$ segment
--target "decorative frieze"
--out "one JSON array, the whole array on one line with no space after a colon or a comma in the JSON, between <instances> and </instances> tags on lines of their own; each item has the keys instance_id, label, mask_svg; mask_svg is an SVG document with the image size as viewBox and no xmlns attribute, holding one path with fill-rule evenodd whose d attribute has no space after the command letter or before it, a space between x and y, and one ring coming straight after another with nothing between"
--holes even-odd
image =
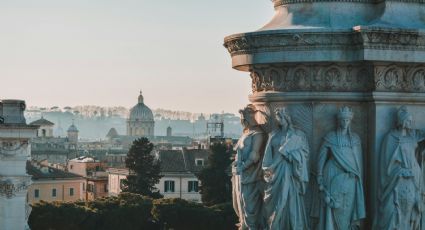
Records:
<instances>
[{"instance_id":1,"label":"decorative frieze","mask_svg":"<svg viewBox=\"0 0 425 230\"><path fill-rule=\"evenodd\" d=\"M371 77L373 72L370 66L364 65L353 65L334 64L330 65L301 65L277 67L275 66L257 66L251 71L252 85L253 92L272 91L280 91L284 92L297 91L327 91L344 92L353 91L362 92L369 91L373 88Z\"/></svg>"},{"instance_id":2,"label":"decorative frieze","mask_svg":"<svg viewBox=\"0 0 425 230\"><path fill-rule=\"evenodd\" d=\"M414 66L408 65L392 65L386 66L376 66L374 75L375 79L375 85L376 91L389 92L425 92L425 66L423 65Z\"/></svg>"},{"instance_id":3,"label":"decorative frieze","mask_svg":"<svg viewBox=\"0 0 425 230\"><path fill-rule=\"evenodd\" d=\"M299 65L257 65L251 69L252 89L253 93L274 91L285 92L307 91L326 92L370 92L374 91L379 92L421 92L425 93L425 65L398 65L394 64L386 65L376 65L365 63L355 65L343 64L321 64Z\"/></svg>"},{"instance_id":4,"label":"decorative frieze","mask_svg":"<svg viewBox=\"0 0 425 230\"><path fill-rule=\"evenodd\" d=\"M10 199L16 196L16 194L22 191L26 191L28 188L30 184L29 181L19 181L16 183L15 183L10 180L3 180L1 181L0 182L0 197L5 197L8 199Z\"/></svg>"}]
</instances>

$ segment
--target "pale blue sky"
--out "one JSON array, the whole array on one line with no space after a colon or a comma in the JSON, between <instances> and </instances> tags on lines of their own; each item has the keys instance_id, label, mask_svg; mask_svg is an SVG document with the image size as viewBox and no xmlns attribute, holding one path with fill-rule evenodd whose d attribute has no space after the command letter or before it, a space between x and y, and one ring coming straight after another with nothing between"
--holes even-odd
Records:
<instances>
[{"instance_id":1,"label":"pale blue sky","mask_svg":"<svg viewBox=\"0 0 425 230\"><path fill-rule=\"evenodd\" d=\"M273 16L272 3L268 0L16 0L0 0L0 73L1 85L0 98L14 98L25 99L28 105L51 106L67 106L91 104L109 106L130 106L136 103L139 90L143 90L146 104L153 108L163 108L196 112L236 112L238 108L248 103L247 96L250 92L250 81L248 73L240 72L232 69L230 56L222 45L224 36L236 33L257 30Z\"/></svg>"}]
</instances>

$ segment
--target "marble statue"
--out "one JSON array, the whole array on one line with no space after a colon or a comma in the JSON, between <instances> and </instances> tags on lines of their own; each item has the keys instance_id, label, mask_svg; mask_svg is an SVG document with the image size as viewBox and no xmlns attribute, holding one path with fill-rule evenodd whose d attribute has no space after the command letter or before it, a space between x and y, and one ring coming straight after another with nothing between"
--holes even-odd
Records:
<instances>
[{"instance_id":1,"label":"marble statue","mask_svg":"<svg viewBox=\"0 0 425 230\"><path fill-rule=\"evenodd\" d=\"M263 205L264 183L261 165L266 139L265 133L256 120L256 114L260 113L255 109L254 105L251 104L239 111L241 115L241 122L244 128L244 131L237 144L235 147L236 153L235 160L232 165L233 206L239 218L239 230L255 230L263 229L263 215L262 211Z\"/></svg>"},{"instance_id":2,"label":"marble statue","mask_svg":"<svg viewBox=\"0 0 425 230\"><path fill-rule=\"evenodd\" d=\"M378 199L379 205L377 218L375 218L374 229L388 229L411 230L420 229L424 195L422 171L417 159L416 150L419 142L425 139L425 132L418 130L412 128L413 118L405 106L402 106L397 113L397 127L389 132L384 139L381 148L379 171L379 178Z\"/></svg>"},{"instance_id":3,"label":"marble statue","mask_svg":"<svg viewBox=\"0 0 425 230\"><path fill-rule=\"evenodd\" d=\"M318 210L319 215L318 230L339 230L360 229L361 220L365 218L365 211L364 194L362 182L363 173L362 170L362 151L360 137L350 129L350 124L353 118L353 112L349 107L345 106L338 111L338 126L337 130L331 132L326 135L320 149L317 168L317 178L320 194L320 198Z\"/></svg>"},{"instance_id":4,"label":"marble statue","mask_svg":"<svg viewBox=\"0 0 425 230\"><path fill-rule=\"evenodd\" d=\"M308 172L307 168L309 152L309 146L305 135L302 131L295 129L286 108L280 108L275 110L276 119L279 124L279 128L271 133L267 143L264 157L262 165L265 181L264 212L267 222L267 229L276 230L284 229L299 230L308 229L308 223L306 213L304 206L304 195L306 191L306 185L308 181Z\"/></svg>"}]
</instances>

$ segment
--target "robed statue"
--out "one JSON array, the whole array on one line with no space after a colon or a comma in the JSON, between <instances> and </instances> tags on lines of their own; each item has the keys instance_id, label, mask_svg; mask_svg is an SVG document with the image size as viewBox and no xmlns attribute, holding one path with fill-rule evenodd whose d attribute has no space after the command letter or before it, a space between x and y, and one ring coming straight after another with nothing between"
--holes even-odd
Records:
<instances>
[{"instance_id":1,"label":"robed statue","mask_svg":"<svg viewBox=\"0 0 425 230\"><path fill-rule=\"evenodd\" d=\"M318 230L347 230L360 228L361 220L365 218L365 209L363 185L362 152L361 142L359 136L351 130L350 125L354 115L350 107L345 106L340 108L337 117L337 129L327 134L324 139L320 149L317 165L317 180L320 193L320 197L318 211L319 217Z\"/></svg>"},{"instance_id":2,"label":"robed statue","mask_svg":"<svg viewBox=\"0 0 425 230\"><path fill-rule=\"evenodd\" d=\"M259 230L264 228L263 207L264 181L261 166L267 136L258 123L256 119L256 114L260 113L256 109L254 105L251 104L239 111L241 118L241 122L244 128L243 133L235 147L236 153L235 159L232 165L233 206L239 219L239 223L238 225L240 230Z\"/></svg>"},{"instance_id":3,"label":"robed statue","mask_svg":"<svg viewBox=\"0 0 425 230\"><path fill-rule=\"evenodd\" d=\"M412 128L413 118L405 106L402 106L397 113L397 127L389 132L384 139L381 148L379 167L379 175L378 179L379 183L378 194L378 211L376 219L374 221L374 229L383 229L416 230L421 229L421 218L423 211L423 175L419 162L422 162L421 155L417 156L418 141L419 142L425 139L425 132ZM422 226L423 230L425 226Z\"/></svg>"},{"instance_id":4,"label":"robed statue","mask_svg":"<svg viewBox=\"0 0 425 230\"><path fill-rule=\"evenodd\" d=\"M285 229L292 230L303 230L308 229L308 225L306 213L304 205L304 197L308 180L308 170L307 170L309 151L309 146L305 134L293 126L291 118L285 108L280 108L275 111L276 119L278 123L278 129L271 133L268 140L262 165L265 180L264 213L267 221L266 225L266 229L277 230Z\"/></svg>"}]
</instances>

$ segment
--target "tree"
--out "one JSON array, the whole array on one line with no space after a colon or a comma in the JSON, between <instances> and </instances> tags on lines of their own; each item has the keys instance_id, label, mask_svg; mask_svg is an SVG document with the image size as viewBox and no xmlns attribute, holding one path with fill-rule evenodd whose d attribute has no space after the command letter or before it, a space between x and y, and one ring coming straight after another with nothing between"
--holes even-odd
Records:
<instances>
[{"instance_id":1,"label":"tree","mask_svg":"<svg viewBox=\"0 0 425 230\"><path fill-rule=\"evenodd\" d=\"M208 159L208 163L207 167L202 170L197 176L201 182L200 189L201 198L203 203L207 205L213 205L228 202L232 200L231 193L232 186L231 185L231 177L229 171L229 167L231 163L230 157L233 152L231 148L226 145L222 143L218 143L211 146L212 153Z\"/></svg>"},{"instance_id":2,"label":"tree","mask_svg":"<svg viewBox=\"0 0 425 230\"><path fill-rule=\"evenodd\" d=\"M129 174L126 180L122 181L124 186L123 191L126 192L134 193L155 198L160 198L161 196L159 192L155 187L155 184L159 183L161 177L160 172L160 162L155 160L154 156L150 154L153 149L153 144L146 138L142 137L134 141L127 155L126 162L126 166L129 170Z\"/></svg>"}]
</instances>

